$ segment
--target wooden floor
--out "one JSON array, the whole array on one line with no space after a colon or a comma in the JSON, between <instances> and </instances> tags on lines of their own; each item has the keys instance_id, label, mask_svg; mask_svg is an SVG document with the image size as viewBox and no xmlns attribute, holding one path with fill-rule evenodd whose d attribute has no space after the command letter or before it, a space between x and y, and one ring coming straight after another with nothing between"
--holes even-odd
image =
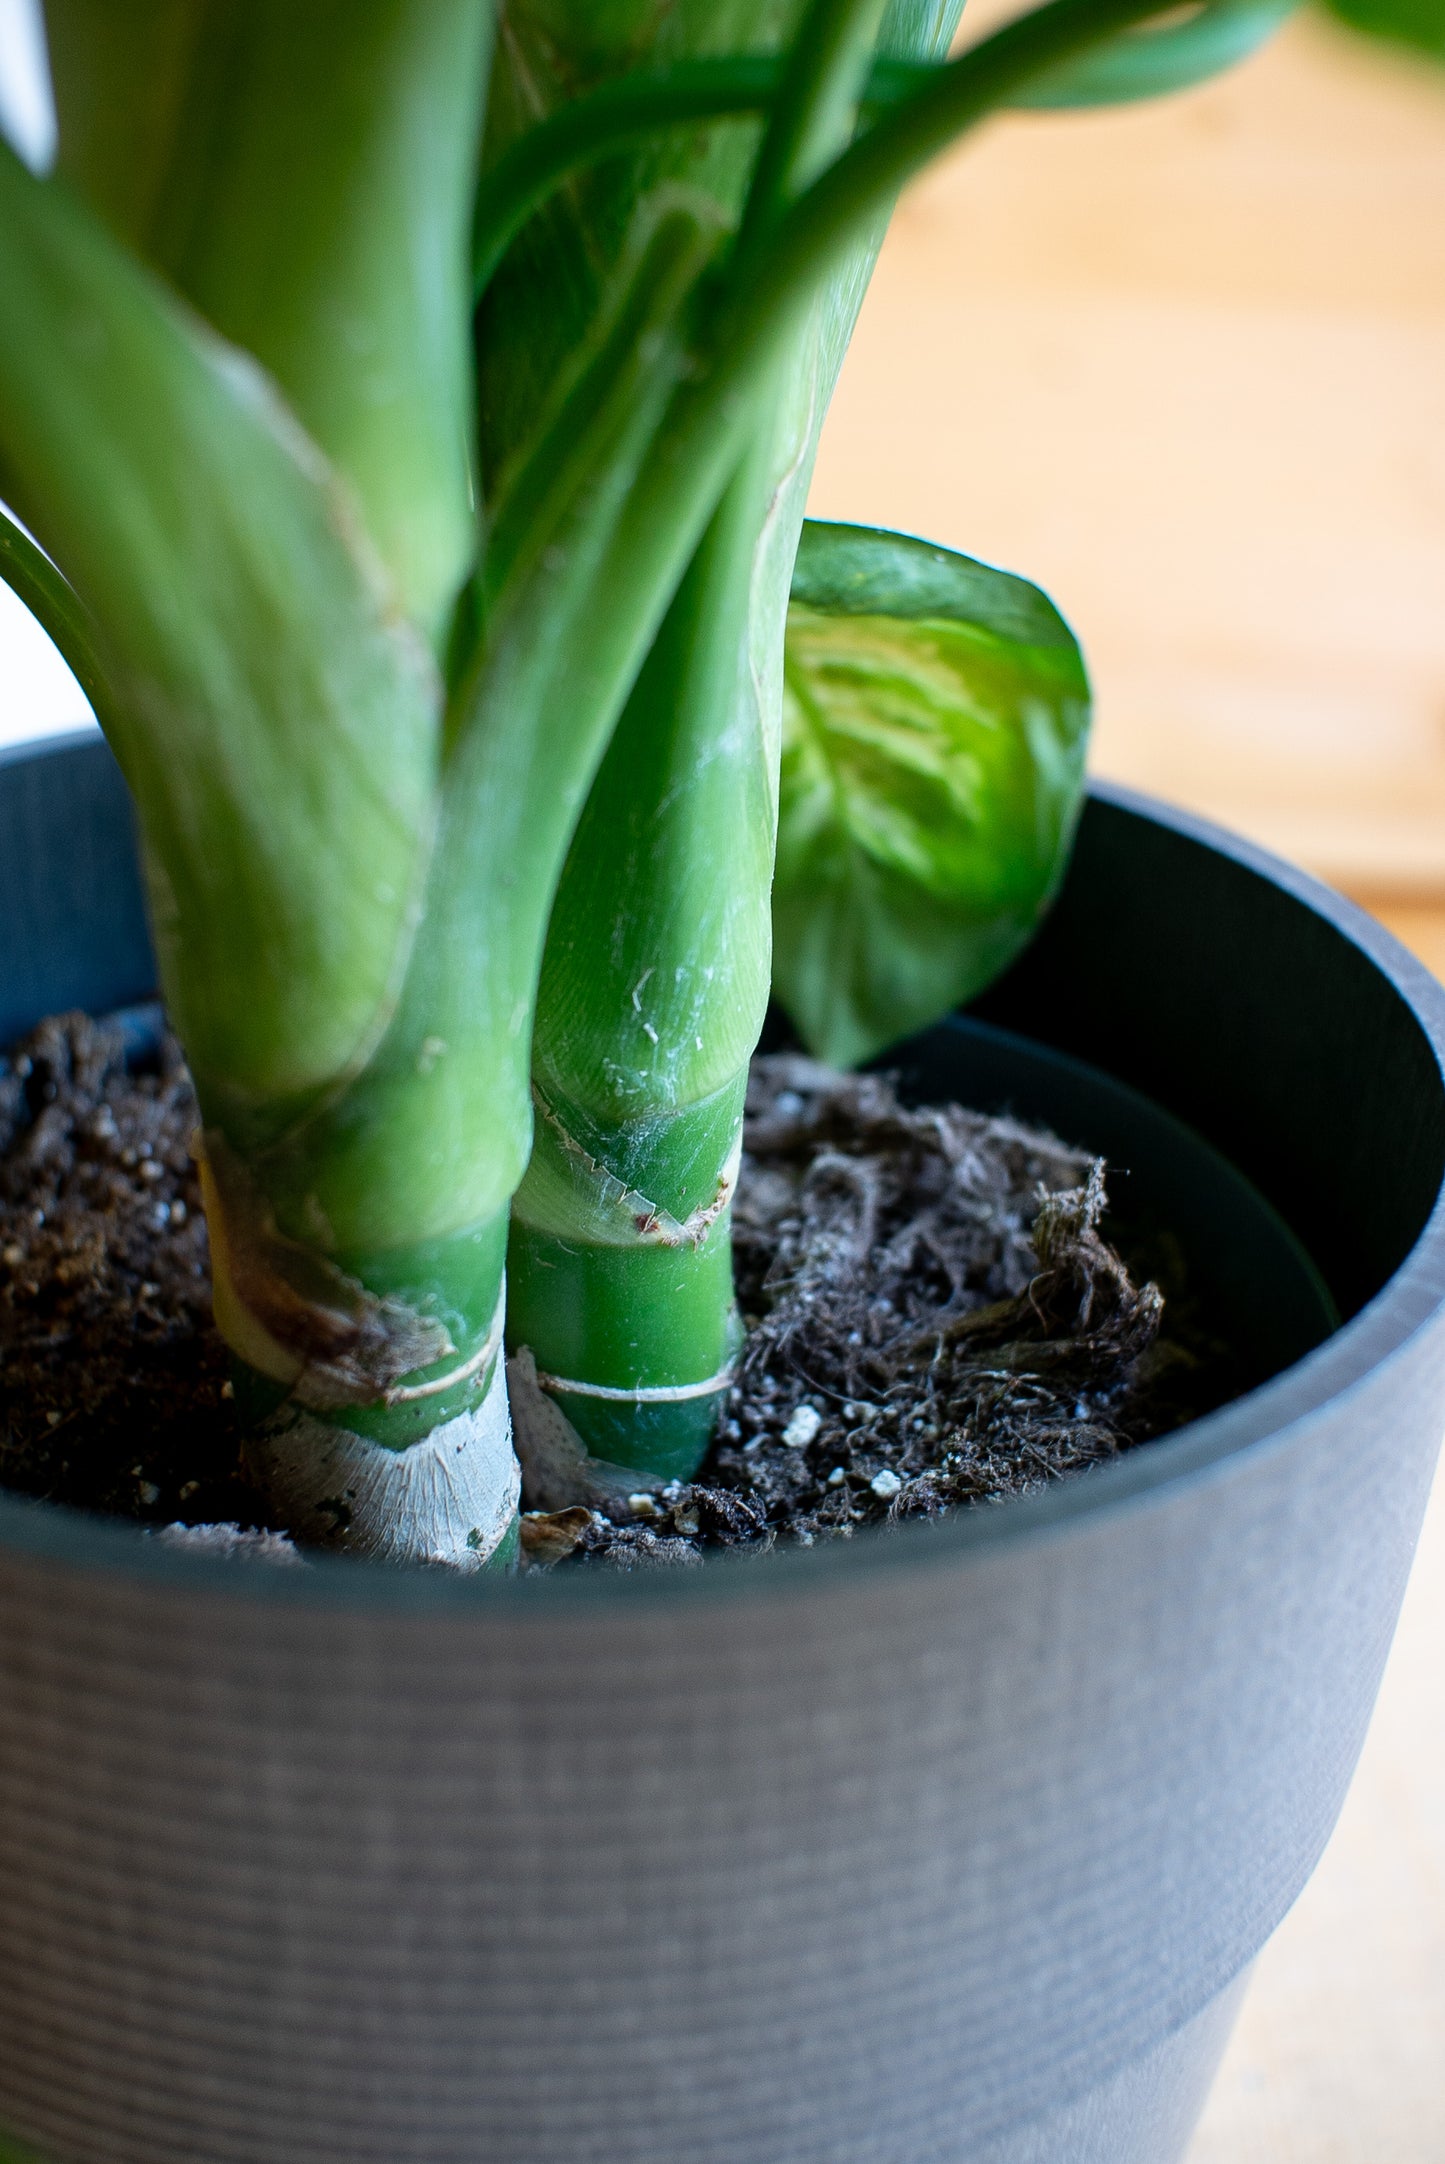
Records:
<instances>
[{"instance_id":1,"label":"wooden floor","mask_svg":"<svg viewBox=\"0 0 1445 2164\"><path fill-rule=\"evenodd\" d=\"M1048 588L1084 638L1098 689L1096 768L1203 810L1315 868L1372 905L1438 974L1445 975L1445 77L1370 51L1315 20L1300 20L1251 67L1185 98L1123 114L1011 119L920 183L896 218L828 425L813 494L814 512L907 527L1029 574ZM1445 1483L1441 1484L1363 1764L1325 1863L1262 1960L1189 2164L1445 2164Z\"/></svg>"}]
</instances>

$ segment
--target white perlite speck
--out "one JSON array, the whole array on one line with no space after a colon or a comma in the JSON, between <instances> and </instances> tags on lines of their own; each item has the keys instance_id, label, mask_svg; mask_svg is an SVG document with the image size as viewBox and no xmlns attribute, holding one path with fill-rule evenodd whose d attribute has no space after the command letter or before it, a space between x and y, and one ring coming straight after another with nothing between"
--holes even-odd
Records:
<instances>
[{"instance_id":1,"label":"white perlite speck","mask_svg":"<svg viewBox=\"0 0 1445 2164\"><path fill-rule=\"evenodd\" d=\"M881 1500L890 1501L900 1493L904 1483L896 1472L888 1468L884 1468L874 1475L869 1485L872 1493Z\"/></svg>"},{"instance_id":2,"label":"white perlite speck","mask_svg":"<svg viewBox=\"0 0 1445 2164\"><path fill-rule=\"evenodd\" d=\"M782 1440L786 1447L797 1450L806 1448L815 1438L822 1424L822 1416L816 1407L805 1402L795 1409L783 1431Z\"/></svg>"}]
</instances>

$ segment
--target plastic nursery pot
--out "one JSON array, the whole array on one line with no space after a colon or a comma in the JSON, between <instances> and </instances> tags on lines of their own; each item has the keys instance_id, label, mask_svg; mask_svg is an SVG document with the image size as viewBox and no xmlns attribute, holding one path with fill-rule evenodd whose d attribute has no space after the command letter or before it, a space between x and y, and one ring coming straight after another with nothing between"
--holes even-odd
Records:
<instances>
[{"instance_id":1,"label":"plastic nursery pot","mask_svg":"<svg viewBox=\"0 0 1445 2164\"><path fill-rule=\"evenodd\" d=\"M910 1056L923 1085L1045 1113L1128 1168L1128 1209L1171 1216L1247 1323L1262 1380L1225 1409L1100 1471L1021 1501L839 1546L668 1575L466 1581L338 1563L274 1572L166 1552L132 1531L10 1498L0 1504L0 2125L20 2153L70 2164L910 2164L1168 2164L1182 2153L1252 1959L1302 1887L1338 1814L1388 1649L1441 1431L1445 995L1397 945L1339 897L1187 817L1106 791L1091 800L1068 885L1041 939L973 1025L936 1030ZM114 1008L151 989L126 806L107 753L93 740L20 754L0 771L1 1034L67 1003Z\"/></svg>"}]
</instances>

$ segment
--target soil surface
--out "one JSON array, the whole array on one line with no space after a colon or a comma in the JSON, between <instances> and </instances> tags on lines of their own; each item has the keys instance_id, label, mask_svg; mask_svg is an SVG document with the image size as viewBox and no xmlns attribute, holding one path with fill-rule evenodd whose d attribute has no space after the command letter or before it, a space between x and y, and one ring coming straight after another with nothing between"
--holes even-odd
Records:
<instances>
[{"instance_id":1,"label":"soil surface","mask_svg":"<svg viewBox=\"0 0 1445 2164\"><path fill-rule=\"evenodd\" d=\"M1046 1133L951 1106L906 1109L882 1077L842 1077L790 1054L755 1061L735 1219L736 1273L748 1338L713 1450L697 1481L633 1495L608 1516L587 1508L529 1514L522 1530L531 1567L631 1568L700 1563L706 1550L848 1538L860 1528L1004 1498L1108 1459L1231 1395L1226 1358L1189 1317L1189 1299L1135 1281L1104 1235L1105 1169ZM215 1551L282 1557L289 1544L260 1538L267 1512L243 1473L225 1349L211 1324L205 1228L189 1142L197 1111L180 1052L152 1009L102 1024L75 1013L45 1021L0 1060L0 1481L24 1493L165 1528L231 1528L198 1536Z\"/></svg>"},{"instance_id":2,"label":"soil surface","mask_svg":"<svg viewBox=\"0 0 1445 2164\"><path fill-rule=\"evenodd\" d=\"M211 1322L207 1236L189 1141L197 1119L193 1092L176 1043L144 1012L132 1029L71 1014L44 1021L0 1061L0 1481L27 1494L161 1525L177 1520L263 1526L265 1510L240 1473L239 1434L229 1393L229 1357Z\"/></svg>"},{"instance_id":3,"label":"soil surface","mask_svg":"<svg viewBox=\"0 0 1445 2164\"><path fill-rule=\"evenodd\" d=\"M907 1109L883 1076L843 1076L792 1054L754 1060L735 1216L735 1274L748 1337L715 1445L696 1482L633 1498L631 1518L566 1512L551 1542L571 1537L582 1560L622 1567L697 1560L707 1546L759 1547L851 1537L858 1529L1002 1499L1095 1465L1180 1424L1233 1394L1226 1352L1202 1328L1174 1257L1170 1307L1156 1282L1136 1283L1100 1228L1107 1208L1106 1167L1046 1132L951 1105ZM523 1537L535 1552L552 1531L549 1518Z\"/></svg>"}]
</instances>

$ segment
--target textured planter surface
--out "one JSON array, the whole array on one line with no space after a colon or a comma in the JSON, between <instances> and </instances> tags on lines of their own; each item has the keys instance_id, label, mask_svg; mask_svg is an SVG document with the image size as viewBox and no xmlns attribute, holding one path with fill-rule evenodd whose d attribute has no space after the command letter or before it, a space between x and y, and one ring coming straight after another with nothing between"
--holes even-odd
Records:
<instances>
[{"instance_id":1,"label":"textured planter surface","mask_svg":"<svg viewBox=\"0 0 1445 2164\"><path fill-rule=\"evenodd\" d=\"M1335 1335L1234 1405L1103 1472L1022 1502L845 1548L642 1580L469 1583L344 1565L266 1575L158 1551L128 1531L12 1500L0 1504L0 2125L58 2164L907 2164L1171 2164L1182 2152L1247 1965L1298 1893L1330 1831L1360 1746L1407 1574L1445 1409L1445 1235L1436 1206L1445 1156L1445 995L1349 904L1186 818L1105 794L1091 804L1067 890L1039 945L987 1003L987 1020L1103 1066L1193 1125L1253 1179L1306 1245L1347 1321ZM0 768L0 1031L68 1002L114 1007L149 990L149 965L120 788L98 745L52 749ZM1249 1304L1269 1303L1269 1272L1240 1248Z\"/></svg>"}]
</instances>

